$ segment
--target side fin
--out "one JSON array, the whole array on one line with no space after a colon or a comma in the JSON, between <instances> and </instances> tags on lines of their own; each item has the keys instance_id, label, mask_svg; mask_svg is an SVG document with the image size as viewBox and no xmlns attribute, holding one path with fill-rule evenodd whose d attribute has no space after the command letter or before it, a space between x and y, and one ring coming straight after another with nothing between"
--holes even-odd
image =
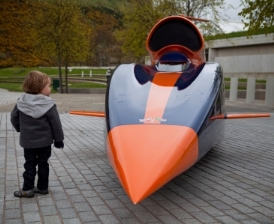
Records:
<instances>
[{"instance_id":1,"label":"side fin","mask_svg":"<svg viewBox=\"0 0 274 224\"><path fill-rule=\"evenodd\" d=\"M214 116L211 117L210 120L223 119L238 119L251 118L255 118L270 117L270 114L231 114L223 113L225 114L221 114Z\"/></svg>"},{"instance_id":2,"label":"side fin","mask_svg":"<svg viewBox=\"0 0 274 224\"><path fill-rule=\"evenodd\" d=\"M105 113L103 112L87 111L70 111L69 114L78 115L89 116L104 117L105 117Z\"/></svg>"}]
</instances>

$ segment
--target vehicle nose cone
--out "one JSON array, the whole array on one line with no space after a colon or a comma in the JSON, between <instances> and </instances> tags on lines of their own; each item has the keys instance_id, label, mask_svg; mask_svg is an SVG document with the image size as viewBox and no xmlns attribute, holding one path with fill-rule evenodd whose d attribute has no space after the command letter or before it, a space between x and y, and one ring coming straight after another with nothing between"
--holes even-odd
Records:
<instances>
[{"instance_id":1,"label":"vehicle nose cone","mask_svg":"<svg viewBox=\"0 0 274 224\"><path fill-rule=\"evenodd\" d=\"M197 135L194 130L188 127L172 125L143 124L141 125L130 125L118 126L112 129L108 134L107 151L109 159L120 181L128 195L135 204L139 202L154 192L166 183L189 168L197 161L198 155L198 140Z\"/></svg>"}]
</instances>

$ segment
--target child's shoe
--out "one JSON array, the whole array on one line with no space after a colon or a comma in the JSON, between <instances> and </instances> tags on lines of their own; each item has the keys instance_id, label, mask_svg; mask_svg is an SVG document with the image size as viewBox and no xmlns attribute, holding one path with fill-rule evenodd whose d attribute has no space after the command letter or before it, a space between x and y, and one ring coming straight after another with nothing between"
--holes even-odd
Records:
<instances>
[{"instance_id":1,"label":"child's shoe","mask_svg":"<svg viewBox=\"0 0 274 224\"><path fill-rule=\"evenodd\" d=\"M34 190L29 190L27 191L21 190L17 191L15 191L14 194L15 197L19 197L20 198L24 197L26 198L30 198L34 197Z\"/></svg>"},{"instance_id":2,"label":"child's shoe","mask_svg":"<svg viewBox=\"0 0 274 224\"><path fill-rule=\"evenodd\" d=\"M41 190L36 187L33 189L34 193L37 193L45 195L49 193L49 191L47 190Z\"/></svg>"}]
</instances>

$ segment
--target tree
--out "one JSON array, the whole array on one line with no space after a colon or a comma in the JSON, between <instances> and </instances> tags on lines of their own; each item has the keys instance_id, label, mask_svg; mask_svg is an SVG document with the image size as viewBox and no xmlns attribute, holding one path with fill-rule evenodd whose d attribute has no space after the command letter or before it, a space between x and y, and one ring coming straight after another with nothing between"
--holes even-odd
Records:
<instances>
[{"instance_id":1,"label":"tree","mask_svg":"<svg viewBox=\"0 0 274 224\"><path fill-rule=\"evenodd\" d=\"M0 67L17 66L37 66L40 62L39 58L35 55L34 51L33 36L34 32L33 31L27 22L30 15L29 5L26 0L2 0L0 6Z\"/></svg>"},{"instance_id":2,"label":"tree","mask_svg":"<svg viewBox=\"0 0 274 224\"><path fill-rule=\"evenodd\" d=\"M224 10L226 8L225 4L225 0L195 0L197 1L189 0L178 0L177 2L178 8L179 6L181 10L181 14L192 17L200 18L209 20L209 22L201 22L195 21L196 25L199 27L203 34L206 40L207 36L211 36L218 33L223 33L222 29L220 28L219 23L221 20L226 21L225 16L227 15L223 14L221 19L220 10Z\"/></svg>"},{"instance_id":3,"label":"tree","mask_svg":"<svg viewBox=\"0 0 274 224\"><path fill-rule=\"evenodd\" d=\"M117 47L117 42L113 34L114 30L120 26L120 21L119 23L120 16L119 12L103 7L91 7L86 15L89 20L91 20L92 28L93 31L91 37L91 47L94 54L94 63L100 66L106 66L110 64L110 60L113 55L112 50Z\"/></svg>"},{"instance_id":4,"label":"tree","mask_svg":"<svg viewBox=\"0 0 274 224\"><path fill-rule=\"evenodd\" d=\"M81 10L81 6L77 0L65 1L67 0L45 0L43 1L33 1L33 13L35 20L33 21L33 25L36 29L37 47L39 50L39 56L45 59L56 59L58 64L59 78L61 93L63 93L62 73L61 66L65 66L66 92L68 88L67 83L68 67L71 62L80 61L84 61L88 53L89 45L89 37L90 29Z\"/></svg>"},{"instance_id":5,"label":"tree","mask_svg":"<svg viewBox=\"0 0 274 224\"><path fill-rule=\"evenodd\" d=\"M122 43L122 50L126 53L134 55L137 61L140 62L147 53L145 47L145 43L148 33L157 21L167 16L184 14L183 15L201 18L208 18L209 13L210 14L214 23L204 23L199 26L204 30L204 34L216 32L220 28L216 25L220 19L219 9L224 7L224 0L195 0L197 1L189 0L129 0L128 5L124 5L122 9L124 16L122 21L124 27L115 33L117 40Z\"/></svg>"},{"instance_id":6,"label":"tree","mask_svg":"<svg viewBox=\"0 0 274 224\"><path fill-rule=\"evenodd\" d=\"M123 28L115 32L116 39L122 44L122 52L133 55L139 63L142 60L144 55L146 55L146 51L145 44L146 38L150 30L157 21L162 18L168 15L172 14L172 12L176 10L176 5L172 2L168 1L150 0L143 0L137 1L129 1L128 5L124 5L121 10L124 15L123 20Z\"/></svg>"},{"instance_id":7,"label":"tree","mask_svg":"<svg viewBox=\"0 0 274 224\"><path fill-rule=\"evenodd\" d=\"M272 0L243 0L242 2L243 8L239 15L244 17L243 24L244 22L245 28L248 28L248 36L253 34L261 28L263 28L266 35L267 34L274 32L274 1Z\"/></svg>"}]
</instances>

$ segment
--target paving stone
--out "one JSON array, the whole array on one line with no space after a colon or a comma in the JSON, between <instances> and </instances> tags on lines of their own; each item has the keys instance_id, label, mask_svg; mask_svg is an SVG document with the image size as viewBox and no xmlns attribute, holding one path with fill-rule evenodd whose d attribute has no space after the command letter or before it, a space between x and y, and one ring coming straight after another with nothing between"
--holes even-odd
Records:
<instances>
[{"instance_id":1,"label":"paving stone","mask_svg":"<svg viewBox=\"0 0 274 224\"><path fill-rule=\"evenodd\" d=\"M245 214L250 213L254 213L255 211L249 207L244 205L245 204L235 204L231 205L232 207Z\"/></svg>"},{"instance_id":2,"label":"paving stone","mask_svg":"<svg viewBox=\"0 0 274 224\"><path fill-rule=\"evenodd\" d=\"M130 218L128 219L123 219L122 218L121 223L126 224L130 224L128 223L133 224L141 224L143 223L139 220L136 220L136 218Z\"/></svg>"},{"instance_id":3,"label":"paving stone","mask_svg":"<svg viewBox=\"0 0 274 224\"><path fill-rule=\"evenodd\" d=\"M26 212L22 214L24 215L23 216L25 223L27 223L40 222L41 224L41 218L38 212Z\"/></svg>"},{"instance_id":4,"label":"paving stone","mask_svg":"<svg viewBox=\"0 0 274 224\"><path fill-rule=\"evenodd\" d=\"M223 216L225 215L224 212L220 211L219 209L212 206L204 206L206 207L202 207L203 211L204 211L210 215L214 217L219 216Z\"/></svg>"},{"instance_id":5,"label":"paving stone","mask_svg":"<svg viewBox=\"0 0 274 224\"><path fill-rule=\"evenodd\" d=\"M190 219L194 217L189 213L183 210L178 208L177 209L171 208L173 209L169 209L167 208L169 212L173 215L178 219L182 220L186 219Z\"/></svg>"},{"instance_id":6,"label":"paving stone","mask_svg":"<svg viewBox=\"0 0 274 224\"><path fill-rule=\"evenodd\" d=\"M20 209L20 201L19 200L16 200L12 201L5 201L5 207L7 210L10 209Z\"/></svg>"},{"instance_id":7,"label":"paving stone","mask_svg":"<svg viewBox=\"0 0 274 224\"><path fill-rule=\"evenodd\" d=\"M56 205L58 209L65 208L72 208L72 205L70 201L66 200L58 200L57 202L56 200Z\"/></svg>"},{"instance_id":8,"label":"paving stone","mask_svg":"<svg viewBox=\"0 0 274 224\"><path fill-rule=\"evenodd\" d=\"M97 215L111 214L113 212L105 205L93 205L92 207L96 214Z\"/></svg>"},{"instance_id":9,"label":"paving stone","mask_svg":"<svg viewBox=\"0 0 274 224\"><path fill-rule=\"evenodd\" d=\"M23 210L23 212L38 212L38 208L37 204L24 204L24 206L22 206Z\"/></svg>"},{"instance_id":10,"label":"paving stone","mask_svg":"<svg viewBox=\"0 0 274 224\"><path fill-rule=\"evenodd\" d=\"M111 215L100 215L99 217L101 221L105 224L120 224L120 222L115 216Z\"/></svg>"},{"instance_id":11,"label":"paving stone","mask_svg":"<svg viewBox=\"0 0 274 224\"><path fill-rule=\"evenodd\" d=\"M182 223L187 224L202 224L202 222L198 221L199 220L192 218L194 219L186 219L182 220Z\"/></svg>"},{"instance_id":12,"label":"paving stone","mask_svg":"<svg viewBox=\"0 0 274 224\"><path fill-rule=\"evenodd\" d=\"M150 213L148 212L135 212L135 214L143 223L158 222L159 222L158 218L157 218Z\"/></svg>"},{"instance_id":13,"label":"paving stone","mask_svg":"<svg viewBox=\"0 0 274 224\"><path fill-rule=\"evenodd\" d=\"M94 197L86 199L88 200L89 204L93 206L94 205L101 205L105 204L101 198L97 197Z\"/></svg>"},{"instance_id":14,"label":"paving stone","mask_svg":"<svg viewBox=\"0 0 274 224\"><path fill-rule=\"evenodd\" d=\"M55 192L53 193L52 193L54 200L68 200L68 197L66 193L64 192Z\"/></svg>"},{"instance_id":15,"label":"paving stone","mask_svg":"<svg viewBox=\"0 0 274 224\"><path fill-rule=\"evenodd\" d=\"M71 196L74 195L80 195L80 193L78 189L76 188L71 189L67 188L66 191L67 194Z\"/></svg>"},{"instance_id":16,"label":"paving stone","mask_svg":"<svg viewBox=\"0 0 274 224\"><path fill-rule=\"evenodd\" d=\"M80 212L91 211L91 207L85 202L80 202L82 203L73 203L74 206L78 212Z\"/></svg>"},{"instance_id":17,"label":"paving stone","mask_svg":"<svg viewBox=\"0 0 274 224\"><path fill-rule=\"evenodd\" d=\"M195 212L190 214L192 215L192 216L202 222L209 223L215 222L218 221L211 216L204 212Z\"/></svg>"},{"instance_id":18,"label":"paving stone","mask_svg":"<svg viewBox=\"0 0 274 224\"><path fill-rule=\"evenodd\" d=\"M5 218L8 219L14 219L21 218L21 213L20 209L11 209L3 211L5 212Z\"/></svg>"},{"instance_id":19,"label":"paving stone","mask_svg":"<svg viewBox=\"0 0 274 224\"><path fill-rule=\"evenodd\" d=\"M87 189L81 191L82 195L86 198L92 198L98 196L98 194L91 189L92 190L85 190Z\"/></svg>"},{"instance_id":20,"label":"paving stone","mask_svg":"<svg viewBox=\"0 0 274 224\"><path fill-rule=\"evenodd\" d=\"M72 202L74 203L85 202L85 200L83 196L79 194L80 195L74 195L70 196Z\"/></svg>"},{"instance_id":21,"label":"paving stone","mask_svg":"<svg viewBox=\"0 0 274 224\"><path fill-rule=\"evenodd\" d=\"M220 221L222 223L228 223L239 224L242 222L239 222L231 217L229 216L219 216L215 218Z\"/></svg>"},{"instance_id":22,"label":"paving stone","mask_svg":"<svg viewBox=\"0 0 274 224\"><path fill-rule=\"evenodd\" d=\"M6 219L5 222L5 224L23 224L23 221L20 219Z\"/></svg>"},{"instance_id":23,"label":"paving stone","mask_svg":"<svg viewBox=\"0 0 274 224\"><path fill-rule=\"evenodd\" d=\"M245 214L238 211L234 209L230 210L227 210L224 212L232 218L239 221L243 220L247 220L249 219L248 215Z\"/></svg>"},{"instance_id":24,"label":"paving stone","mask_svg":"<svg viewBox=\"0 0 274 224\"><path fill-rule=\"evenodd\" d=\"M43 219L45 223L51 223L54 224L52 223L57 224L61 224L61 223L60 219L58 215L54 215L50 216L44 216Z\"/></svg>"},{"instance_id":25,"label":"paving stone","mask_svg":"<svg viewBox=\"0 0 274 224\"><path fill-rule=\"evenodd\" d=\"M133 218L134 216L130 210L126 208L117 208L119 209L114 209L112 210L115 215L121 219L126 219Z\"/></svg>"},{"instance_id":26,"label":"paving stone","mask_svg":"<svg viewBox=\"0 0 274 224\"><path fill-rule=\"evenodd\" d=\"M36 197L39 198L39 205L42 206L54 206L54 203L51 197L52 196L47 195L49 196L45 196L41 195Z\"/></svg>"},{"instance_id":27,"label":"paving stone","mask_svg":"<svg viewBox=\"0 0 274 224\"><path fill-rule=\"evenodd\" d=\"M188 203L180 204L179 206L185 210L186 211L190 213L194 212L198 212L202 210L197 206L194 205L189 202Z\"/></svg>"},{"instance_id":28,"label":"paving stone","mask_svg":"<svg viewBox=\"0 0 274 224\"><path fill-rule=\"evenodd\" d=\"M104 193L99 193L99 195L103 200L107 200L116 199L116 197L113 193L109 192L102 192Z\"/></svg>"},{"instance_id":29,"label":"paving stone","mask_svg":"<svg viewBox=\"0 0 274 224\"><path fill-rule=\"evenodd\" d=\"M140 203L141 204L134 204L131 202L129 203L125 203L125 207L129 209L133 212L135 213L136 212L147 212L147 210L145 206Z\"/></svg>"},{"instance_id":30,"label":"paving stone","mask_svg":"<svg viewBox=\"0 0 274 224\"><path fill-rule=\"evenodd\" d=\"M175 217L171 215L166 215L164 216L160 215L162 216L157 216L157 218L162 222L160 223L168 224L172 224L170 223L175 224L180 224L182 223L181 220L176 219Z\"/></svg>"},{"instance_id":31,"label":"paving stone","mask_svg":"<svg viewBox=\"0 0 274 224\"><path fill-rule=\"evenodd\" d=\"M263 224L260 222L255 221L257 220L248 219L244 220L243 221L242 219L241 224Z\"/></svg>"},{"instance_id":32,"label":"paving stone","mask_svg":"<svg viewBox=\"0 0 274 224\"><path fill-rule=\"evenodd\" d=\"M78 217L77 216L74 210L70 208L67 208L63 209L58 209L58 210L60 214L63 219L74 218Z\"/></svg>"},{"instance_id":33,"label":"paving stone","mask_svg":"<svg viewBox=\"0 0 274 224\"><path fill-rule=\"evenodd\" d=\"M96 213L90 212L79 212L79 215L81 219L84 223L93 223L99 220L95 214Z\"/></svg>"},{"instance_id":34,"label":"paving stone","mask_svg":"<svg viewBox=\"0 0 274 224\"><path fill-rule=\"evenodd\" d=\"M266 224L270 223L273 223L273 218L269 217L266 216L260 213L251 213L253 214L248 214L250 218L251 217L254 221L255 220L260 223L268 223Z\"/></svg>"},{"instance_id":35,"label":"paving stone","mask_svg":"<svg viewBox=\"0 0 274 224\"><path fill-rule=\"evenodd\" d=\"M63 219L64 224L81 224L81 221L77 218L72 218L68 219Z\"/></svg>"},{"instance_id":36,"label":"paving stone","mask_svg":"<svg viewBox=\"0 0 274 224\"><path fill-rule=\"evenodd\" d=\"M43 215L43 216L56 215L57 213L57 211L55 207L53 206L41 206L40 209Z\"/></svg>"},{"instance_id":37,"label":"paving stone","mask_svg":"<svg viewBox=\"0 0 274 224\"><path fill-rule=\"evenodd\" d=\"M215 201L210 201L209 203L216 208L221 211L223 211L231 209L230 205L226 204L221 201L217 201L217 200Z\"/></svg>"}]
</instances>

